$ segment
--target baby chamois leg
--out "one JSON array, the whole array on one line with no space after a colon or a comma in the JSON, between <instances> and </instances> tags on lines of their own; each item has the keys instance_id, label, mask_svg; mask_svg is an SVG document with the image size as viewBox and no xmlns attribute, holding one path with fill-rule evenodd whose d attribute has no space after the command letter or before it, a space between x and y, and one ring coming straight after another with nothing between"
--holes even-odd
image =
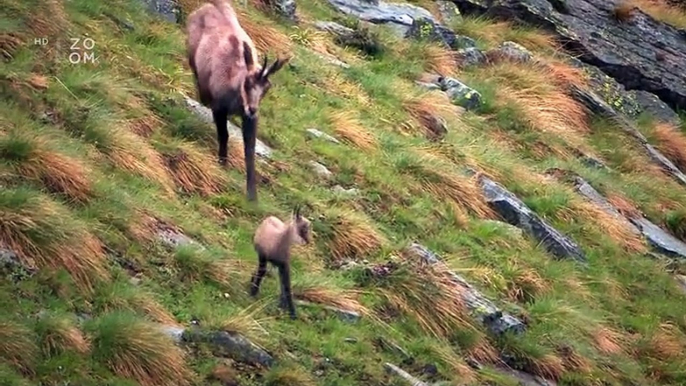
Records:
<instances>
[{"instance_id":1,"label":"baby chamois leg","mask_svg":"<svg viewBox=\"0 0 686 386\"><path fill-rule=\"evenodd\" d=\"M278 263L277 266L279 271L281 286L280 306L283 308L288 308L291 319L296 319L296 313L292 298L290 276L290 263Z\"/></svg>"},{"instance_id":2,"label":"baby chamois leg","mask_svg":"<svg viewBox=\"0 0 686 386\"><path fill-rule=\"evenodd\" d=\"M217 131L217 135L219 147L218 154L219 162L222 166L226 165L227 159L227 146L229 137L227 125L228 114L225 109L212 109L213 117Z\"/></svg>"},{"instance_id":3,"label":"baby chamois leg","mask_svg":"<svg viewBox=\"0 0 686 386\"><path fill-rule=\"evenodd\" d=\"M258 266L256 273L252 275L251 282L250 295L255 296L258 294L260 285L263 278L266 273L267 260L265 256L261 254L258 254L259 261Z\"/></svg>"},{"instance_id":4,"label":"baby chamois leg","mask_svg":"<svg viewBox=\"0 0 686 386\"><path fill-rule=\"evenodd\" d=\"M246 171L246 184L248 200L253 201L257 200L255 167L255 156L256 136L258 117L252 117L242 116L242 131L244 147L244 152Z\"/></svg>"}]
</instances>

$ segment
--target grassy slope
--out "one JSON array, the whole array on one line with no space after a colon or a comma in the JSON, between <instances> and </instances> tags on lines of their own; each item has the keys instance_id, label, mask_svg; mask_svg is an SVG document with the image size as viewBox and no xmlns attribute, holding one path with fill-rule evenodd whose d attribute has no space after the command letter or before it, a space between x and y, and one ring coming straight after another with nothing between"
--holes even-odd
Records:
<instances>
[{"instance_id":1,"label":"grassy slope","mask_svg":"<svg viewBox=\"0 0 686 386\"><path fill-rule=\"evenodd\" d=\"M465 20L454 28L474 35L485 48L505 38L520 42L556 65L550 75L528 65L503 64L463 71L459 76L484 94L486 106L477 113L457 114L440 95L425 94L411 83L423 70L453 68L445 52L428 44L399 41L380 28L385 53L376 58L361 58L351 49L342 50L311 27L287 27L250 8L251 31L267 46L291 49L295 67L280 72L262 110L260 137L275 149L275 161L258 167L267 180L261 187L259 208L245 203L240 161L228 172L214 166L214 130L187 112L177 91L193 94L191 74L185 67L182 29L148 18L135 0L40 2L34 0L2 4L2 48L14 58L2 63L2 124L0 128L0 236L44 269L30 279L16 274L1 281L0 376L17 384L134 385L183 384L210 376L240 379L240 384L401 385L381 369L384 361L400 363L403 358L373 344L378 335L395 341L418 360L404 368L417 375L427 363L438 366L438 377L454 384L512 384L486 370L477 372L465 365L465 356L493 362L499 350L515 357L523 368L570 385L635 384L671 385L685 383L686 313L684 298L666 269L679 269L645 257L643 243L563 184L541 175L551 165L579 172L626 211L640 209L654 221L683 231L686 200L683 189L651 164L630 139L606 123L591 119L562 91L566 81L581 82L579 74L553 60L551 39L537 32L482 20ZM318 307L300 307L300 320L290 321L275 308L278 287L275 275L266 279L259 301L247 297L246 286L255 264L250 235L260 217L272 213L285 216L296 202L308 203L315 222L315 246L296 248L293 266L294 289L300 298L356 309L367 314L358 324L348 324ZM363 281L358 271L331 270L329 266L346 258L384 263L411 239L431 247L481 290L530 323L526 335L495 340L468 317L449 286L436 284L437 273L405 266L381 281ZM518 194L535 211L581 244L591 260L588 270L551 258L532 239L514 236L485 220L495 217L479 197L474 181L458 174L456 164L480 168ZM274 369L262 371L219 361L202 348L187 356L154 330L150 322L189 324L193 318L206 325L240 331L274 352L280 362ZM171 253L153 241L151 215L174 224L209 247L204 253L189 248ZM67 60L69 37L87 35L96 40L97 65L70 65ZM335 172L335 183L361 189L360 197L344 198L311 176L307 161L319 160ZM428 142L416 117L427 111L445 116L450 132L441 144ZM591 170L570 155L570 144L605 160L614 172ZM335 16L323 0L298 3L304 20L330 19ZM331 66L303 47L332 51L353 65L347 71ZM305 138L310 126L348 140L340 145ZM665 149L676 148L683 135L650 136ZM49 47L20 44L37 36L51 36ZM128 32L103 14L130 20L136 28ZM80 324L74 315L90 313L94 318ZM134 271L142 280L138 286L129 281ZM648 121L645 132L657 130Z\"/></svg>"}]
</instances>

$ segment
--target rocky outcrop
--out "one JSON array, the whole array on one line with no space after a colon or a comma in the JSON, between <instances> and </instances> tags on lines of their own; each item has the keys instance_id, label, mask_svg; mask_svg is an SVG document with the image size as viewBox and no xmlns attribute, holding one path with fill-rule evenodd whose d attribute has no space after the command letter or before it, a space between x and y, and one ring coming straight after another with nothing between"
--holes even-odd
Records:
<instances>
[{"instance_id":1,"label":"rocky outcrop","mask_svg":"<svg viewBox=\"0 0 686 386\"><path fill-rule=\"evenodd\" d=\"M601 207L602 209L616 218L627 221L628 228L633 230L637 234L643 235L655 251L664 255L671 257L686 258L686 244L664 230L644 217L625 217L589 183L577 174L571 171L556 169L548 169L545 174L563 176L572 183L576 191L590 201Z\"/></svg>"},{"instance_id":2,"label":"rocky outcrop","mask_svg":"<svg viewBox=\"0 0 686 386\"><path fill-rule=\"evenodd\" d=\"M454 283L462 288L462 297L467 306L476 318L487 327L490 332L498 336L508 332L516 334L524 332L526 327L520 320L502 311L492 302L471 285L463 278L455 273L452 273L452 279ZM443 263L439 256L422 245L417 243L413 243L406 248L406 252L419 257L427 263L431 265Z\"/></svg>"},{"instance_id":3,"label":"rocky outcrop","mask_svg":"<svg viewBox=\"0 0 686 386\"><path fill-rule=\"evenodd\" d=\"M215 356L228 358L245 363L267 367L272 366L275 362L273 357L268 353L244 337L238 334L226 331L219 330L215 331L206 331L197 327L187 328L176 326L162 326L160 330L173 339L176 343L195 344L204 344L208 345Z\"/></svg>"},{"instance_id":4,"label":"rocky outcrop","mask_svg":"<svg viewBox=\"0 0 686 386\"><path fill-rule=\"evenodd\" d=\"M547 0L454 0L462 13L486 15L522 22L541 27L556 34L565 45L566 49L576 54L583 61L599 68L630 90L636 89L651 92L673 108L686 109L686 61L686 37L683 32L669 25L659 22L636 8L630 20L621 23L613 19L614 2L602 0L564 0L566 7L555 7Z\"/></svg>"},{"instance_id":5,"label":"rocky outcrop","mask_svg":"<svg viewBox=\"0 0 686 386\"><path fill-rule=\"evenodd\" d=\"M312 160L308 162L308 164L314 173L323 180L328 180L332 178L333 178L333 173L324 165L318 162Z\"/></svg>"},{"instance_id":6,"label":"rocky outcrop","mask_svg":"<svg viewBox=\"0 0 686 386\"><path fill-rule=\"evenodd\" d=\"M340 12L347 14L368 22L390 26L402 37L427 38L442 42L449 47L456 49L475 46L474 41L467 37L455 34L452 30L444 26L426 9L409 4L380 1L358 0L328 0L331 5Z\"/></svg>"},{"instance_id":7,"label":"rocky outcrop","mask_svg":"<svg viewBox=\"0 0 686 386\"><path fill-rule=\"evenodd\" d=\"M199 102L184 95L184 99L188 108L200 118L201 120L214 126L214 122L212 113L210 109L204 106ZM272 150L259 139L256 140L255 153L264 158L270 158L271 156ZM242 143L242 134L241 129L229 121L227 121L227 126L230 138L237 139Z\"/></svg>"},{"instance_id":8,"label":"rocky outcrop","mask_svg":"<svg viewBox=\"0 0 686 386\"><path fill-rule=\"evenodd\" d=\"M176 0L141 0L147 7L150 12L158 15L165 20L169 22L176 23L178 19L179 8L178 4Z\"/></svg>"},{"instance_id":9,"label":"rocky outcrop","mask_svg":"<svg viewBox=\"0 0 686 386\"><path fill-rule=\"evenodd\" d=\"M587 262L585 254L579 246L572 240L547 223L529 208L518 198L504 187L496 182L480 174L479 179L479 184L488 203L505 221L522 229L540 242L550 253L559 258L569 258L583 263Z\"/></svg>"},{"instance_id":10,"label":"rocky outcrop","mask_svg":"<svg viewBox=\"0 0 686 386\"><path fill-rule=\"evenodd\" d=\"M477 91L454 78L441 76L431 76L430 82L418 82L416 83L430 90L440 90L446 93L453 104L464 108L468 110L476 109L482 105L482 95Z\"/></svg>"}]
</instances>

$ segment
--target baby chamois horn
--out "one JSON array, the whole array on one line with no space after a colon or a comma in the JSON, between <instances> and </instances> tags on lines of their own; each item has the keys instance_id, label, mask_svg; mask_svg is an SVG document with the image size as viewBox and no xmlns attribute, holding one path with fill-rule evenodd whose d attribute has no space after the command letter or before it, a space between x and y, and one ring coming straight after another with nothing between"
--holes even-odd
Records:
<instances>
[{"instance_id":1,"label":"baby chamois horn","mask_svg":"<svg viewBox=\"0 0 686 386\"><path fill-rule=\"evenodd\" d=\"M258 267L256 273L251 277L250 295L254 297L258 294L261 282L266 272L267 261L277 267L279 271L281 290L279 306L283 308L288 308L291 319L296 319L296 313L292 298L290 276L290 249L293 243L309 244L311 239L310 226L310 221L301 215L299 206L295 208L291 219L285 223L275 216L267 216L256 229L254 236L254 248L258 256Z\"/></svg>"},{"instance_id":2,"label":"baby chamois horn","mask_svg":"<svg viewBox=\"0 0 686 386\"><path fill-rule=\"evenodd\" d=\"M257 51L251 38L240 25L233 7L225 0L212 0L204 4L189 15L187 21L187 52L189 65L193 73L196 89L201 103L212 110L219 145L218 156L221 165L226 165L228 139L227 118L236 115L240 116L246 169L246 187L248 200L257 201L255 166L255 147L258 123L258 109L261 101L271 87L270 76L278 71L288 62L290 58L278 58L269 66L266 54L262 66L258 64Z\"/></svg>"}]
</instances>

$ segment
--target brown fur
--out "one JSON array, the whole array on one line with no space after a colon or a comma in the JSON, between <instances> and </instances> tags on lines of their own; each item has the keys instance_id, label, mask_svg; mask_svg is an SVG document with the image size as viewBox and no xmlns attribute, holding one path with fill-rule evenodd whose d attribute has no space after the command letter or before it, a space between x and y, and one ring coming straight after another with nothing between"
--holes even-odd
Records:
<instances>
[{"instance_id":1,"label":"brown fur","mask_svg":"<svg viewBox=\"0 0 686 386\"><path fill-rule=\"evenodd\" d=\"M188 62L193 74L200 102L212 110L219 143L218 157L221 164L226 165L228 136L227 123L228 116L239 115L242 119L242 129L246 170L246 180L248 200L257 201L254 153L257 131L259 104L271 86L270 75L280 70L289 59L278 59L269 66L266 55L262 66L258 65L257 51L252 40L240 25L234 9L227 0L211 0L190 14L187 21L187 48Z\"/></svg>"},{"instance_id":2,"label":"brown fur","mask_svg":"<svg viewBox=\"0 0 686 386\"><path fill-rule=\"evenodd\" d=\"M257 251L259 262L258 269L251 279L250 296L257 296L260 284L266 272L266 265L268 261L279 269L281 285L281 295L280 306L289 309L291 318L295 320L296 316L291 293L290 272L290 248L294 243L309 244L311 240L310 221L300 214L300 210L296 208L294 214L290 220L285 223L275 216L267 216L256 229L253 240L256 253Z\"/></svg>"}]
</instances>

